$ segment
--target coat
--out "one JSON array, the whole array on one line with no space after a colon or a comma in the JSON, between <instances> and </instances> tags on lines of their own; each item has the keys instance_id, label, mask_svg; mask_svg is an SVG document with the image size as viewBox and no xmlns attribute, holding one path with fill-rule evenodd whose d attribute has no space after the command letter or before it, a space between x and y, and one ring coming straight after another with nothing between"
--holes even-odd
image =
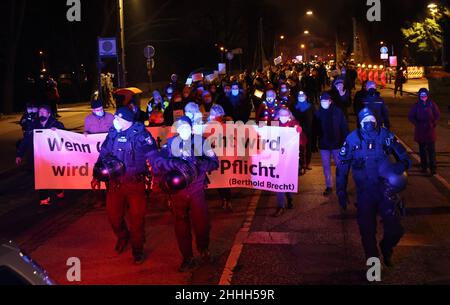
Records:
<instances>
[{"instance_id":1,"label":"coat","mask_svg":"<svg viewBox=\"0 0 450 305\"><path fill-rule=\"evenodd\" d=\"M438 122L440 118L440 111L436 103L430 100L425 103L420 100L414 104L409 113L408 117L410 121L415 127L415 142L423 144L428 143L432 143L436 142L436 127Z\"/></svg>"}]
</instances>

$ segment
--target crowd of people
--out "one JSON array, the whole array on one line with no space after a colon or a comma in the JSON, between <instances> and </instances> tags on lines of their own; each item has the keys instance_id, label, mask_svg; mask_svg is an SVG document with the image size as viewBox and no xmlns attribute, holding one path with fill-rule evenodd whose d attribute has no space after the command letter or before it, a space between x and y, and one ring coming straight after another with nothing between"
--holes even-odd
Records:
<instances>
[{"instance_id":1,"label":"crowd of people","mask_svg":"<svg viewBox=\"0 0 450 305\"><path fill-rule=\"evenodd\" d=\"M299 177L312 170L311 161L314 153L320 152L325 183L323 195L327 197L333 194L335 185L331 168L333 160L338 167L336 192L343 210L348 206L347 185L348 170L352 169L358 191L358 219L364 248L368 257L377 256L376 233L376 224L373 220L378 210L383 214L386 235L381 247L386 264L390 264L393 249L403 233L397 215L392 214L392 205L397 203L394 193L385 194L377 168L393 152L400 165L395 166L395 173L400 174L409 169L411 165L406 153L390 131L391 125L388 108L380 94L376 81L364 80L361 89L353 94L359 74L354 66L344 64L327 68L325 64L306 65L289 63L234 75L220 75L213 80L205 78L185 86L175 74L171 76L169 84L160 91L154 90L146 106L142 105L138 99L132 98L113 115L106 112L102 101L94 100L91 105L92 113L85 120L85 134L108 133L108 140L103 146L101 156L120 151L116 158L125 151L134 149L125 145L127 137L136 134L143 135L131 141L138 141L144 155L151 155L150 162L156 162L153 168L167 168L154 160L172 160L173 156L164 147L158 156L153 154L158 150L151 135L144 130L144 126L175 126L179 136L185 142L192 136L198 136L196 126L209 122L241 121L295 128L300 132L300 152ZM184 160L204 167L192 187L176 195L175 209L177 239L184 259L180 270L185 271L193 268L189 212L195 214L192 219L199 249L204 257L209 257L208 247L209 223L204 188L205 172L217 169L217 161L212 154L206 159ZM143 213L141 192L143 188L133 172L132 193L121 184L108 190L107 208L114 231L118 237L117 252L122 253L130 235L123 221L123 204L137 202L135 220L130 228L135 262L143 262ZM438 107L430 98L428 90L420 89L418 102L413 105L408 117L415 127L415 139L419 143L422 170L436 175L435 130L440 116ZM32 151L32 133L33 129L64 128L52 114L51 107L30 103L21 121L25 139L18 145L16 163L21 164L24 157ZM277 208L273 216L278 217L294 207L294 200L291 193L277 193ZM220 189L224 209L232 211L232 194L230 189ZM40 191L41 205L46 206L52 202L48 191ZM353 114L356 119L356 129L349 126L349 119ZM97 201L102 202L101 192L97 192ZM139 175L144 166L144 162L134 169L139 168ZM65 194L58 190L57 197L62 198ZM99 185L94 179L93 188Z\"/></svg>"}]
</instances>

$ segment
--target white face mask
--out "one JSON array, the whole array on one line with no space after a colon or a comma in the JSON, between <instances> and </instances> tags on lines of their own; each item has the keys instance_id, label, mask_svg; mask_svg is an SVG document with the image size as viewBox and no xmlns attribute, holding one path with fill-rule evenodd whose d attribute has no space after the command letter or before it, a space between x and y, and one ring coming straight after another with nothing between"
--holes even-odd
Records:
<instances>
[{"instance_id":1,"label":"white face mask","mask_svg":"<svg viewBox=\"0 0 450 305\"><path fill-rule=\"evenodd\" d=\"M234 96L238 96L239 94L239 90L232 90L232 95Z\"/></svg>"},{"instance_id":2,"label":"white face mask","mask_svg":"<svg viewBox=\"0 0 450 305\"><path fill-rule=\"evenodd\" d=\"M286 124L289 120L289 117L285 116L281 116L280 118L279 116L279 119L282 124Z\"/></svg>"},{"instance_id":3,"label":"white face mask","mask_svg":"<svg viewBox=\"0 0 450 305\"><path fill-rule=\"evenodd\" d=\"M321 102L321 106L323 109L327 109L326 110L330 108L331 103L328 101L323 101Z\"/></svg>"},{"instance_id":4,"label":"white face mask","mask_svg":"<svg viewBox=\"0 0 450 305\"><path fill-rule=\"evenodd\" d=\"M116 118L113 122L114 128L119 132L121 131L123 127L122 127L120 123Z\"/></svg>"},{"instance_id":5,"label":"white face mask","mask_svg":"<svg viewBox=\"0 0 450 305\"><path fill-rule=\"evenodd\" d=\"M287 88L283 88L279 91L281 91L281 93L285 93L289 91L288 90Z\"/></svg>"},{"instance_id":6,"label":"white face mask","mask_svg":"<svg viewBox=\"0 0 450 305\"><path fill-rule=\"evenodd\" d=\"M298 101L302 103L305 102L306 102L306 97L302 96L298 98Z\"/></svg>"},{"instance_id":7,"label":"white face mask","mask_svg":"<svg viewBox=\"0 0 450 305\"><path fill-rule=\"evenodd\" d=\"M187 112L186 115L191 121L194 121L194 114L190 112Z\"/></svg>"},{"instance_id":8,"label":"white face mask","mask_svg":"<svg viewBox=\"0 0 450 305\"><path fill-rule=\"evenodd\" d=\"M105 113L104 111L97 111L93 113L95 114L95 115L99 117L103 117Z\"/></svg>"},{"instance_id":9,"label":"white face mask","mask_svg":"<svg viewBox=\"0 0 450 305\"><path fill-rule=\"evenodd\" d=\"M191 138L192 132L191 128L187 125L185 126L180 127L177 131L181 139L185 141L189 140Z\"/></svg>"},{"instance_id":10,"label":"white face mask","mask_svg":"<svg viewBox=\"0 0 450 305\"><path fill-rule=\"evenodd\" d=\"M269 98L269 95L266 99L267 102L269 103L273 103L275 99L274 97L270 96Z\"/></svg>"}]
</instances>

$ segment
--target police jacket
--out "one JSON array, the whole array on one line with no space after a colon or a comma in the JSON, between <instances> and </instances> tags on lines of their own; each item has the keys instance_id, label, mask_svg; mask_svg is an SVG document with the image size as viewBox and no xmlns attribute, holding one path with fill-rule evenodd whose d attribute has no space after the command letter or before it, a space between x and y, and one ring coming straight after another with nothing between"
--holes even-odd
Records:
<instances>
[{"instance_id":1,"label":"police jacket","mask_svg":"<svg viewBox=\"0 0 450 305\"><path fill-rule=\"evenodd\" d=\"M340 158L336 173L337 193L340 194L346 193L349 172L352 168L352 174L359 193L370 187L379 185L380 181L379 172L380 165L388 158L390 154L393 154L401 168L401 173L411 167L411 161L405 148L398 142L393 133L383 127L371 133L368 133L358 128L348 136L340 152Z\"/></svg>"},{"instance_id":2,"label":"police jacket","mask_svg":"<svg viewBox=\"0 0 450 305\"><path fill-rule=\"evenodd\" d=\"M363 100L362 107L370 109L375 115L377 122L381 125L379 126L384 126L385 128L390 129L390 125L389 114L387 106L385 104L384 100L380 97L380 93L376 91L375 95L373 95L367 94ZM360 113L356 113L357 116Z\"/></svg>"},{"instance_id":3,"label":"police jacket","mask_svg":"<svg viewBox=\"0 0 450 305\"><path fill-rule=\"evenodd\" d=\"M211 145L205 145L206 139L201 136L196 135L191 138L190 143L184 143L179 136L168 139L167 144L163 146L159 152L152 152L147 155L147 157L152 168L152 172L155 178L155 182L158 183L163 175L172 170L177 169L172 167L174 162L169 162L169 159L176 158L189 162L194 165L197 170L196 179L185 189L180 192L191 194L204 189L207 183L207 173L219 169L219 160L210 146ZM184 147L185 154L182 153Z\"/></svg>"},{"instance_id":4,"label":"police jacket","mask_svg":"<svg viewBox=\"0 0 450 305\"><path fill-rule=\"evenodd\" d=\"M53 117L49 117L49 118L44 126L43 127L38 117L35 121L34 119L33 123L30 126L28 131L24 133L24 138L19 147L17 151L17 157L19 157L23 158L29 149L33 150L33 142L34 136L33 131L35 130L56 128L57 129L64 130L65 128L63 124L54 118Z\"/></svg>"},{"instance_id":5,"label":"police jacket","mask_svg":"<svg viewBox=\"0 0 450 305\"><path fill-rule=\"evenodd\" d=\"M135 181L141 179L143 175L147 173L148 169L146 161L146 154L157 149L156 142L150 133L146 130L144 124L137 122L128 129L124 131L118 132L115 128L111 128L103 144L102 145L98 161L100 161L108 156L113 156L123 162L125 166L125 175L118 179L122 182L129 181Z\"/></svg>"}]
</instances>

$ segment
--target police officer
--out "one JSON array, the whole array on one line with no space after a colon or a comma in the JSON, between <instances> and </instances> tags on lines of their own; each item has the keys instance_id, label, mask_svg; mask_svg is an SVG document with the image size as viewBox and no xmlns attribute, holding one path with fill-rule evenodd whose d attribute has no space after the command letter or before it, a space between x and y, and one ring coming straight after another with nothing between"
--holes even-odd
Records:
<instances>
[{"instance_id":1,"label":"police officer","mask_svg":"<svg viewBox=\"0 0 450 305\"><path fill-rule=\"evenodd\" d=\"M392 259L393 249L400 240L404 233L397 211L397 201L386 191L387 185L385 180L379 173L379 169L389 158L390 153L399 161L394 165L394 170L399 176L411 167L411 161L404 147L398 142L393 134L385 128L377 126L377 122L374 113L365 107L359 114L360 127L349 135L340 152L340 161L337 168L337 193L341 207L345 210L348 204L347 184L349 172L351 168L357 191L357 199L358 221L363 247L365 251L366 258L379 257L379 253L376 239L377 213L379 213L383 221L384 231L384 237L380 244L380 247L386 267L392 266Z\"/></svg>"},{"instance_id":2,"label":"police officer","mask_svg":"<svg viewBox=\"0 0 450 305\"><path fill-rule=\"evenodd\" d=\"M202 135L194 134L192 123L189 117L183 116L174 124L178 135L169 139L167 143L158 154L150 153L148 159L152 167L152 172L156 180L160 181L161 185L165 185L166 191L171 193L170 205L175 217L175 232L180 251L183 257L183 261L179 269L180 272L190 271L196 267L196 263L193 257L191 226L193 226L197 247L203 261L207 261L210 257L209 248L209 241L210 225L208 207L205 196L205 190L207 178L206 173L218 169L219 161L211 147ZM180 189L175 186L185 184ZM180 174L172 174L179 171Z\"/></svg>"},{"instance_id":3,"label":"police officer","mask_svg":"<svg viewBox=\"0 0 450 305\"><path fill-rule=\"evenodd\" d=\"M131 238L132 252L135 264L139 265L144 262L144 244L145 240L144 221L146 210L145 183L145 176L148 171L146 160L146 154L156 149L156 141L141 122L134 122L134 113L125 106L117 110L113 124L102 147L96 167L102 170L93 171L101 174L94 175L92 183L93 189L98 188L102 173L108 173L124 166L123 173L119 175L110 174L108 185L106 204L108 216L114 232L118 239L115 249L118 254L122 254ZM125 214L128 208L129 214L129 226L125 221ZM114 163L114 159L117 163L110 168L102 168L106 164Z\"/></svg>"}]
</instances>

